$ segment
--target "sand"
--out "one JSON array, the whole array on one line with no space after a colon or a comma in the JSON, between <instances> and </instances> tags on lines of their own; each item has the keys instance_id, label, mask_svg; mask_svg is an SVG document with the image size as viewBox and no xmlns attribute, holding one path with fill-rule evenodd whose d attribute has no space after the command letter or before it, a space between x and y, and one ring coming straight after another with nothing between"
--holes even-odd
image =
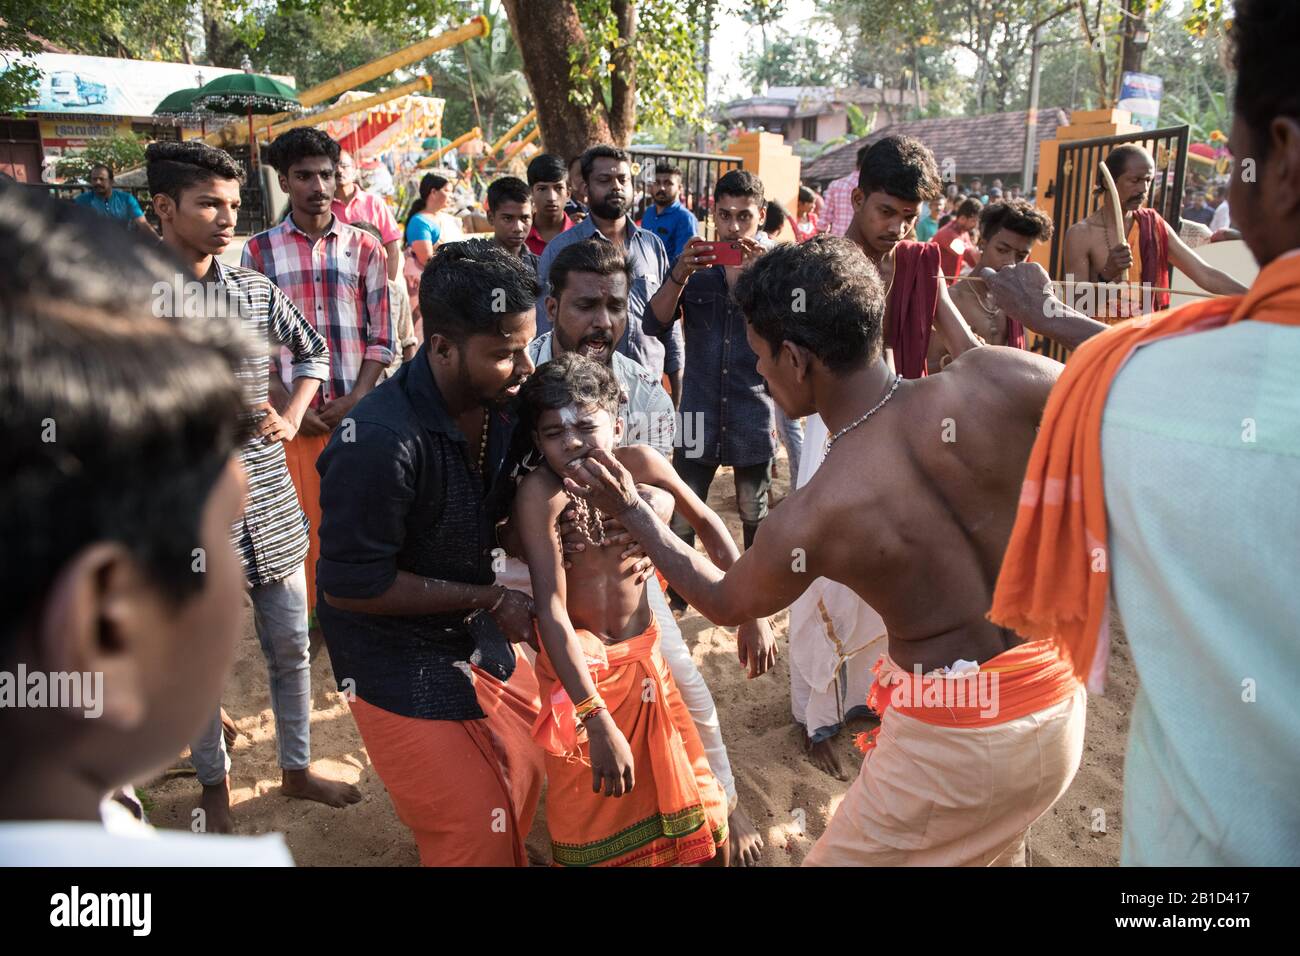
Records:
<instances>
[{"instance_id":1,"label":"sand","mask_svg":"<svg viewBox=\"0 0 1300 956\"><path fill-rule=\"evenodd\" d=\"M341 810L281 796L265 665L252 625L251 606L223 704L242 732L231 754L232 803L239 834L282 833L298 865L418 865L418 856L409 832L398 820L381 782L371 766L344 699L336 691L327 653L321 653L312 668L313 707L311 733L313 767L326 777L355 783L365 794L361 803ZM815 769L803 755L802 730L792 724L786 656L787 612L773 619L783 655L773 672L749 682L736 659L734 636L691 611L680 622L695 661L712 689L742 802L765 838L762 866L797 866L825 827L849 785ZM1120 845L1123 757L1136 681L1132 660L1122 634L1115 635L1107 695L1089 699L1084 759L1070 790L1029 832L1029 864L1036 866L1117 865ZM172 769L143 787L151 821L160 827L189 829L200 790L185 753ZM741 538L730 469L721 469L708 501L727 521L737 541ZM838 736L841 764L854 776L862 761L852 742L853 733L875 726L874 721L860 721ZM549 861L543 805L528 840L529 858L540 865ZM782 458L773 499L787 493L787 462Z\"/></svg>"}]
</instances>

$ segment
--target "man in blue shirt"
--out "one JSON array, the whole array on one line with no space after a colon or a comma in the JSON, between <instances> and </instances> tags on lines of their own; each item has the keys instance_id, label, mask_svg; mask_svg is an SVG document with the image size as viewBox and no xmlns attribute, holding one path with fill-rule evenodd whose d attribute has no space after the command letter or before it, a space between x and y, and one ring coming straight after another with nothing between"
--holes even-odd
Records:
<instances>
[{"instance_id":1,"label":"man in blue shirt","mask_svg":"<svg viewBox=\"0 0 1300 956\"><path fill-rule=\"evenodd\" d=\"M76 197L74 202L91 208L103 214L124 222L134 223L137 228L147 231L156 238L162 239L147 221L137 200L130 193L113 189L114 174L108 166L101 164L92 167L90 179L91 190Z\"/></svg>"},{"instance_id":2,"label":"man in blue shirt","mask_svg":"<svg viewBox=\"0 0 1300 956\"><path fill-rule=\"evenodd\" d=\"M550 240L543 253L537 271L541 292L537 305L537 335L551 330L546 311L549 269L556 256L567 246L595 236L614 243L632 264L633 279L629 297L627 330L615 349L642 364L657 381L666 373L669 377L674 405L679 405L685 341L679 328L660 325L649 311L648 304L663 282L672 264L662 243L654 233L637 226L627 211L632 197L630 158L626 151L607 145L596 145L581 156L581 168L590 210L588 218Z\"/></svg>"},{"instance_id":3,"label":"man in blue shirt","mask_svg":"<svg viewBox=\"0 0 1300 956\"><path fill-rule=\"evenodd\" d=\"M676 166L660 162L655 168L654 204L646 209L640 226L656 234L664 245L670 262L675 262L687 242L698 234L696 217L678 200L681 188L681 172Z\"/></svg>"}]
</instances>

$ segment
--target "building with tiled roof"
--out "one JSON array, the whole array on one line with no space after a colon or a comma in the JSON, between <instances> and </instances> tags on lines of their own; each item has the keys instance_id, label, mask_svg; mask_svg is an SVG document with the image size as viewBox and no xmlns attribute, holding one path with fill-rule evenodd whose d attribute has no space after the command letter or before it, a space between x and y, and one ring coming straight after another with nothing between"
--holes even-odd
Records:
<instances>
[{"instance_id":1,"label":"building with tiled roof","mask_svg":"<svg viewBox=\"0 0 1300 956\"><path fill-rule=\"evenodd\" d=\"M995 176L1007 182L1019 181L1024 157L1026 112L1018 111L967 117L948 117L894 122L875 130L869 135L832 150L804 165L801 175L803 182L824 185L853 171L858 150L862 145L873 143L885 136L899 134L915 137L931 149L940 165L941 174L950 172L960 183L979 175L986 184ZM1039 109L1033 155L1038 158L1038 142L1054 138L1057 127L1068 123L1068 114L1060 108Z\"/></svg>"}]
</instances>

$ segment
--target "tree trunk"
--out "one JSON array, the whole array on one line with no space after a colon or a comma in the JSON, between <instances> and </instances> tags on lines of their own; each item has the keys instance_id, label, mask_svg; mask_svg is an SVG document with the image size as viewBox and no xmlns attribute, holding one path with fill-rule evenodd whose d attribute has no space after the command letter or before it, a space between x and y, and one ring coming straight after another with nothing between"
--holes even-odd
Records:
<instances>
[{"instance_id":1,"label":"tree trunk","mask_svg":"<svg viewBox=\"0 0 1300 956\"><path fill-rule=\"evenodd\" d=\"M593 144L613 141L603 101L591 110L581 108L569 100L574 84L569 75L568 50L573 47L585 48L587 40L573 0L503 0L511 30L522 57L523 68L538 115L538 123L545 150L567 160Z\"/></svg>"},{"instance_id":2,"label":"tree trunk","mask_svg":"<svg viewBox=\"0 0 1300 956\"><path fill-rule=\"evenodd\" d=\"M612 0L612 8L616 18L619 39L617 48L611 52L611 61L614 67L610 77L611 102L609 117L610 131L615 144L621 147L628 145L635 130L635 75L634 46L636 38L636 13L634 0Z\"/></svg>"}]
</instances>

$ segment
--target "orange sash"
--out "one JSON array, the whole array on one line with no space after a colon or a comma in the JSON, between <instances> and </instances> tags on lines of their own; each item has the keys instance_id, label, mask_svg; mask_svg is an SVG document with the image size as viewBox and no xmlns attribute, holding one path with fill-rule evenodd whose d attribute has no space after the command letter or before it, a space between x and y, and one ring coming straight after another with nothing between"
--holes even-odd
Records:
<instances>
[{"instance_id":1,"label":"orange sash","mask_svg":"<svg viewBox=\"0 0 1300 956\"><path fill-rule=\"evenodd\" d=\"M1016 522L1007 548L988 618L1030 639L1059 641L1075 672L1094 691L1102 688L1109 647L1107 522L1101 453L1101 423L1108 392L1116 375L1137 349L1166 338L1208 330L1247 319L1300 327L1300 255L1289 254L1265 266L1245 296L1217 298L1122 322L1085 342L1073 355L1050 394L1022 487Z\"/></svg>"},{"instance_id":2,"label":"orange sash","mask_svg":"<svg viewBox=\"0 0 1300 956\"><path fill-rule=\"evenodd\" d=\"M542 707L533 730L534 739L545 749L548 786L545 812L556 865L629 865L656 866L697 863L713 858L727 837L727 799L708 767L698 733L660 652L658 625L654 617L644 633L613 645L604 645L591 631L575 630L599 693L632 751L635 782L632 791L616 798L594 793L586 732L578 728L573 703L559 681L543 644L535 664Z\"/></svg>"},{"instance_id":3,"label":"orange sash","mask_svg":"<svg viewBox=\"0 0 1300 956\"><path fill-rule=\"evenodd\" d=\"M882 657L871 670L876 677L867 699L868 706L881 718L890 709L933 726L949 728L983 728L1002 724L1048 708L1070 698L1080 686L1070 667L1051 642L1034 640L1010 649L980 665L978 671L958 676L926 676L902 670L887 657ZM857 736L858 749L869 751L875 744L875 730Z\"/></svg>"}]
</instances>

